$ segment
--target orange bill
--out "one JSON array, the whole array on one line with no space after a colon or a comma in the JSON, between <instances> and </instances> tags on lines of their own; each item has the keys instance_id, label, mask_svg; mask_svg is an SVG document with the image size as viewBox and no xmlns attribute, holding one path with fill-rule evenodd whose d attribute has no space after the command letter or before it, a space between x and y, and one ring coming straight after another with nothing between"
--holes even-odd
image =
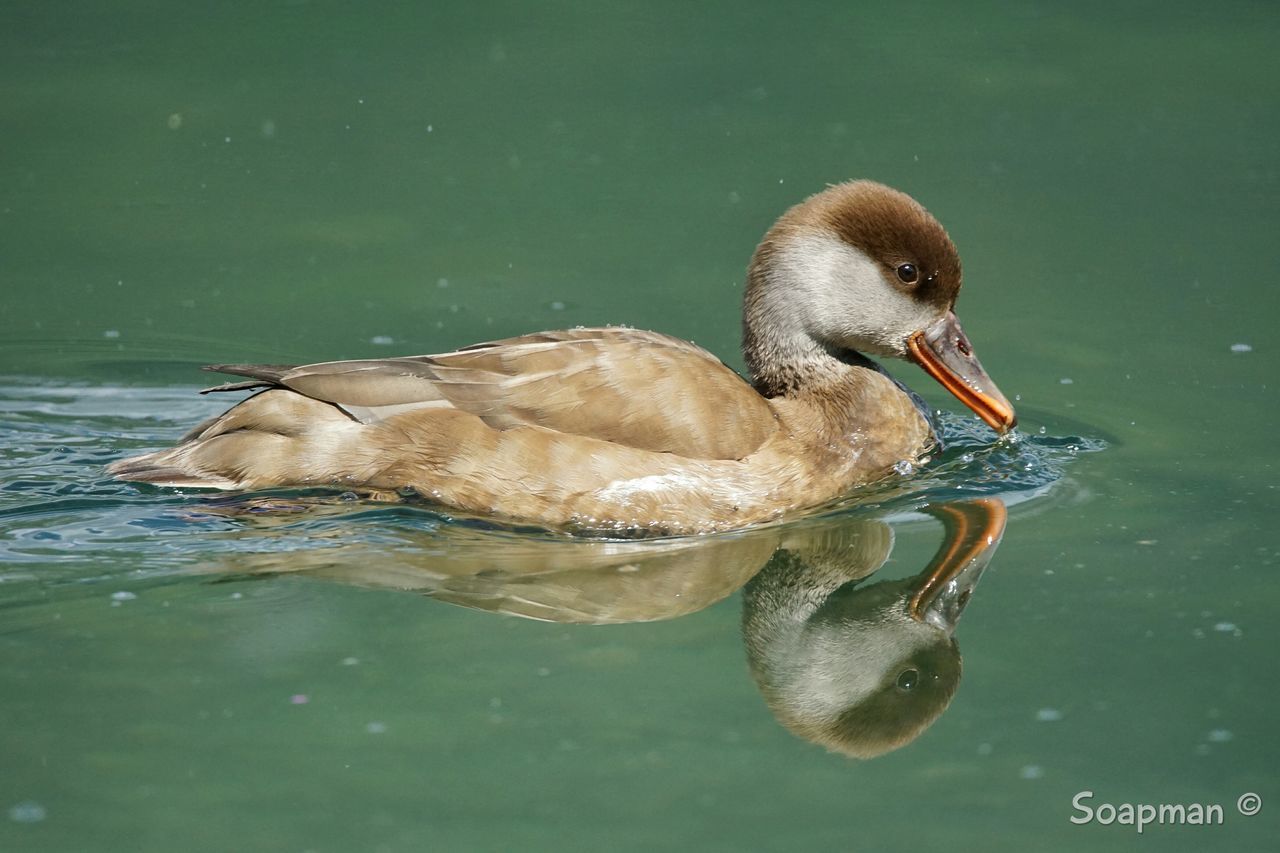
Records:
<instances>
[{"instance_id":1,"label":"orange bill","mask_svg":"<svg viewBox=\"0 0 1280 853\"><path fill-rule=\"evenodd\" d=\"M1012 406L984 370L953 312L948 312L944 317L926 328L911 335L907 342L911 358L944 387L999 433L1005 433L1016 425L1016 417Z\"/></svg>"}]
</instances>

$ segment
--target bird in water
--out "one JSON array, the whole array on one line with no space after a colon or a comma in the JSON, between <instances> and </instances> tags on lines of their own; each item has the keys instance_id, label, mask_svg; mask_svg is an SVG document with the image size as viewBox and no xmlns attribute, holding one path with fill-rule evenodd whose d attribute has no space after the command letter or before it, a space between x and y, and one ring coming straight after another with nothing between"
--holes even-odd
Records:
<instances>
[{"instance_id":1,"label":"bird in water","mask_svg":"<svg viewBox=\"0 0 1280 853\"><path fill-rule=\"evenodd\" d=\"M742 378L705 349L663 334L622 327L584 328L531 334L433 355L296 365L220 364L206 369L246 378L207 391L258 391L188 432L175 447L113 462L107 471L119 479L172 487L248 491L271 488L331 487L377 495L411 492L451 510L580 531L627 535L704 533L747 526L821 504L925 458L937 442L922 403L868 356L912 360L1001 434L1015 426L1014 409L985 372L953 311L962 280L959 254L941 224L910 196L873 181L853 181L829 187L788 210L766 233L749 264L743 310L743 351L750 376Z\"/></svg>"}]
</instances>

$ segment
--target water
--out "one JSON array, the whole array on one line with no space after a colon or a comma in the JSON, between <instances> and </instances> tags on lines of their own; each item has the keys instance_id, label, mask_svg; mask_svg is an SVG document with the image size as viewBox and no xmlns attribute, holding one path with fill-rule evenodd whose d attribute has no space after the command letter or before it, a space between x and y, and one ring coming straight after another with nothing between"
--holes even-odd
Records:
<instances>
[{"instance_id":1,"label":"water","mask_svg":"<svg viewBox=\"0 0 1280 853\"><path fill-rule=\"evenodd\" d=\"M8 6L0 14L5 151L0 204L0 850L190 850L817 849L1272 849L1280 751L1272 718L1276 593L1275 313L1269 271L1276 266L1277 13L1269 4L1035 6L809 5L800 10L732 5L359 8L320 3L224 4L205 12L124 3ZM778 212L828 182L864 175L911 191L947 225L966 263L959 313L987 369L1020 409L1019 441L999 443L967 416L945 419L953 445L933 466L793 524L696 543L587 543L410 506L385 507L334 494L285 492L234 501L108 482L102 464L165 443L224 402L196 396L206 361L286 362L434 351L529 330L621 321L690 338L735 364L743 268L757 239ZM828 556L892 552L877 574L828 589L831 613L853 613L862 588L905 589L944 541L935 511L1000 498L1008 525L956 632L964 673L951 703L914 742L872 760L847 759L795 736L763 697L759 602L792 561L810 578L858 572ZM1073 826L1072 797L1089 789L1097 803L1222 803L1222 826ZM956 407L914 367L890 367L938 407ZM1264 801L1252 818L1235 808L1247 791Z\"/></svg>"}]
</instances>

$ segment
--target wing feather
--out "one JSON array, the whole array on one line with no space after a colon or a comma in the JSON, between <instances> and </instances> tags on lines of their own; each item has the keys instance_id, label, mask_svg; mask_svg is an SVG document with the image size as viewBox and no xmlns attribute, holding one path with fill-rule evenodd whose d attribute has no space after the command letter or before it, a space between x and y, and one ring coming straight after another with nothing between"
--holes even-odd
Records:
<instances>
[{"instance_id":1,"label":"wing feather","mask_svg":"<svg viewBox=\"0 0 1280 853\"><path fill-rule=\"evenodd\" d=\"M541 333L479 344L449 353L414 357L332 362L300 366L217 365L217 370L288 388L298 393L336 405L364 423L394 417L429 416L429 409L452 407L473 414L497 430L533 426L691 458L739 459L755 451L778 428L771 407L750 385L707 351L687 342L656 333L622 328L596 328Z\"/></svg>"}]
</instances>

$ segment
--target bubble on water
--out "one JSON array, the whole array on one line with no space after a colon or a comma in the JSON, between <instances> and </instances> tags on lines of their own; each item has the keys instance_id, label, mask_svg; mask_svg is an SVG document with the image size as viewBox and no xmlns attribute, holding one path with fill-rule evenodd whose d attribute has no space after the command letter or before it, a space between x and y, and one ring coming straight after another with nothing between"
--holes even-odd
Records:
<instances>
[{"instance_id":1,"label":"bubble on water","mask_svg":"<svg viewBox=\"0 0 1280 853\"><path fill-rule=\"evenodd\" d=\"M1062 720L1063 716L1062 711L1052 708L1045 707L1038 710L1036 716L1036 720L1044 722L1050 722Z\"/></svg>"},{"instance_id":2,"label":"bubble on water","mask_svg":"<svg viewBox=\"0 0 1280 853\"><path fill-rule=\"evenodd\" d=\"M910 460L900 460L893 465L894 472L901 476L907 477L913 474L916 468Z\"/></svg>"},{"instance_id":3,"label":"bubble on water","mask_svg":"<svg viewBox=\"0 0 1280 853\"><path fill-rule=\"evenodd\" d=\"M561 311L565 309L565 303L560 301L554 301L550 303L550 308L555 311Z\"/></svg>"},{"instance_id":4,"label":"bubble on water","mask_svg":"<svg viewBox=\"0 0 1280 853\"><path fill-rule=\"evenodd\" d=\"M1073 379L1069 377L1060 378L1059 383L1062 385L1070 385L1074 383Z\"/></svg>"},{"instance_id":5,"label":"bubble on water","mask_svg":"<svg viewBox=\"0 0 1280 853\"><path fill-rule=\"evenodd\" d=\"M134 600L138 598L137 594L129 591L118 591L111 594L110 598L116 602L120 602Z\"/></svg>"},{"instance_id":6,"label":"bubble on water","mask_svg":"<svg viewBox=\"0 0 1280 853\"><path fill-rule=\"evenodd\" d=\"M376 335L370 339L370 343L376 345L390 345L394 344L394 340L391 336L383 335Z\"/></svg>"},{"instance_id":7,"label":"bubble on water","mask_svg":"<svg viewBox=\"0 0 1280 853\"><path fill-rule=\"evenodd\" d=\"M359 664L360 662L359 658L353 656L349 656L343 658L340 663L344 666L354 666Z\"/></svg>"},{"instance_id":8,"label":"bubble on water","mask_svg":"<svg viewBox=\"0 0 1280 853\"><path fill-rule=\"evenodd\" d=\"M1207 738L1210 742L1217 743L1224 743L1234 739L1234 734L1230 731L1226 729L1215 729L1208 732Z\"/></svg>"},{"instance_id":9,"label":"bubble on water","mask_svg":"<svg viewBox=\"0 0 1280 853\"><path fill-rule=\"evenodd\" d=\"M1252 346L1245 343L1236 343L1231 345L1230 350L1236 353L1247 353L1252 351Z\"/></svg>"},{"instance_id":10,"label":"bubble on water","mask_svg":"<svg viewBox=\"0 0 1280 853\"><path fill-rule=\"evenodd\" d=\"M38 802L28 800L16 804L9 809L8 813L11 820L20 823L37 823L43 821L47 816L47 810Z\"/></svg>"},{"instance_id":11,"label":"bubble on water","mask_svg":"<svg viewBox=\"0 0 1280 853\"><path fill-rule=\"evenodd\" d=\"M306 705L309 701L309 697L305 694L298 693L300 694L293 694L289 700L291 704L298 705Z\"/></svg>"},{"instance_id":12,"label":"bubble on water","mask_svg":"<svg viewBox=\"0 0 1280 853\"><path fill-rule=\"evenodd\" d=\"M1239 633L1239 629L1234 623L1227 621L1217 622L1213 627L1215 631L1226 633Z\"/></svg>"},{"instance_id":13,"label":"bubble on water","mask_svg":"<svg viewBox=\"0 0 1280 853\"><path fill-rule=\"evenodd\" d=\"M102 334L104 338L109 339L118 339L120 336L120 331L115 329L107 329L109 330L104 330Z\"/></svg>"},{"instance_id":14,"label":"bubble on water","mask_svg":"<svg viewBox=\"0 0 1280 853\"><path fill-rule=\"evenodd\" d=\"M1020 778L1027 780L1035 780L1043 777L1044 771L1042 767L1038 765L1025 765L1020 770L1019 774Z\"/></svg>"},{"instance_id":15,"label":"bubble on water","mask_svg":"<svg viewBox=\"0 0 1280 853\"><path fill-rule=\"evenodd\" d=\"M378 721L371 721L365 725L365 731L370 734L384 734L387 730L387 726L384 722Z\"/></svg>"}]
</instances>

